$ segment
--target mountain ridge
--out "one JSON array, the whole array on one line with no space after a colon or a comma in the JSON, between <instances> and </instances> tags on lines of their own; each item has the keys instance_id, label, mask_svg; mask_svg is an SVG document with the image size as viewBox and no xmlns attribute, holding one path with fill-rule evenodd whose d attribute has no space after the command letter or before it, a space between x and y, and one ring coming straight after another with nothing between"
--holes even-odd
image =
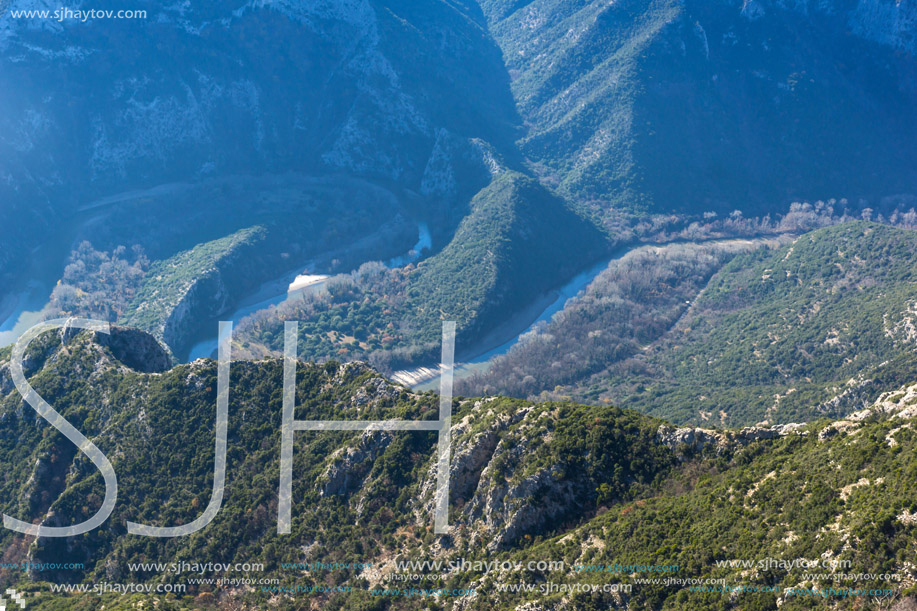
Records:
<instances>
[{"instance_id":1,"label":"mountain ridge","mask_svg":"<svg viewBox=\"0 0 917 611\"><path fill-rule=\"evenodd\" d=\"M917 441L911 426L917 419L914 385L883 395L874 406L840 420L733 430L679 428L629 410L493 398L456 400L453 435L450 536L437 538L430 530L434 474L433 439L428 433L388 432L298 434L294 453L294 533L282 538L275 534L281 360L233 361L230 370L229 450L226 495L221 511L207 529L189 537L155 540L126 536L124 519L165 524L184 523L199 512L209 495L212 465L215 362L205 359L149 375L130 371L93 334L52 332L39 337L28 352L30 383L111 457L119 477L119 506L107 525L74 542L39 538L33 545L5 530L6 562L29 561L35 566L82 561L84 569L33 571L31 584L4 569L0 577L30 595L29 608L129 608L140 599L102 593L47 596L48 584L124 579L130 562L150 568L130 570L133 579L145 583L189 583L179 575L156 571L154 563L208 557L217 562L258 562L282 584L322 583L320 574L284 569L284 564L340 562L357 556L373 563L373 571L345 570L334 574L334 583L354 586L345 594L322 594L318 600L332 608L368 608L384 599L372 590L406 571L394 562L457 562L462 558L522 562L549 559L565 563L563 571L514 573L451 569L430 584L476 590L476 596L452 600L458 609L509 609L536 602L543 609L646 606L671 610L731 608L726 591L692 589L615 574L634 589L570 599L505 588L520 578L569 584L609 579L609 575L582 569L614 562L679 566L679 578L725 579L726 586L781 584L778 594L741 594L741 604L772 604L779 598L790 609L810 608L803 599L783 590L830 584L833 578L805 577L803 567L776 573L743 568L763 556L807 559L812 548L832 560L856 562L856 571L899 573L903 581L891 585L899 595L917 582L907 541L913 525L907 497L893 495L917 473L909 450ZM21 441L0 451L4 512L23 517L45 514L56 524L90 515L102 489L100 475L9 391L0 400L0 439ZM416 394L388 382L363 364L298 364L297 411L299 419L435 419L436 396ZM266 590L225 587L217 591L200 583L183 595L153 595L165 609L235 607L297 609L298 598ZM819 608L852 609L857 600L819 597ZM692 544L680 547L663 543L688 528ZM426 608L428 598L399 599L399 608ZM766 521L769 533L753 533L742 523ZM719 528L713 547L701 535ZM883 508L879 518L870 513L878 501Z\"/></svg>"}]
</instances>

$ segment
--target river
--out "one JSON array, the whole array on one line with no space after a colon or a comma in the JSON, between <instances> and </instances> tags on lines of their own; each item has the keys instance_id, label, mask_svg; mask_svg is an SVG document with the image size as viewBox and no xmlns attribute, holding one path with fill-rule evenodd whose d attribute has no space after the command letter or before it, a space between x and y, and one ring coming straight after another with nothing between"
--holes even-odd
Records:
<instances>
[{"instance_id":1,"label":"river","mask_svg":"<svg viewBox=\"0 0 917 611\"><path fill-rule=\"evenodd\" d=\"M0 308L0 348L13 344L21 334L40 321L42 317L41 310L47 304L52 288L45 283L37 280L26 281L25 286L20 292L4 296Z\"/></svg>"},{"instance_id":2,"label":"river","mask_svg":"<svg viewBox=\"0 0 917 611\"><path fill-rule=\"evenodd\" d=\"M62 277L67 258L80 229L98 215L98 209L123 201L125 196L106 200L83 208L74 220L63 230L30 253L28 269L21 284L11 292L0 296L0 347L11 345L28 329L43 319L42 309L49 303L51 293L58 279ZM256 290L241 300L234 311L220 318L237 323L247 316L305 292L321 290L329 276L310 272L310 264L305 265L262 283ZM432 236L426 222L417 222L418 240L410 250L385 262L388 267L401 267L417 260L423 251L432 249ZM188 360L212 356L218 347L216 337L197 342L189 351Z\"/></svg>"},{"instance_id":3,"label":"river","mask_svg":"<svg viewBox=\"0 0 917 611\"><path fill-rule=\"evenodd\" d=\"M0 296L0 347L8 346L16 342L20 335L43 319L42 309L49 303L51 294L59 278L62 278L70 253L82 227L94 221L99 215L98 211L80 211L68 222L39 246L33 249L22 263L24 269L17 286L10 286L10 292Z\"/></svg>"},{"instance_id":4,"label":"river","mask_svg":"<svg viewBox=\"0 0 917 611\"><path fill-rule=\"evenodd\" d=\"M542 295L481 339L472 347L456 355L455 378L460 379L487 369L495 358L507 353L520 339L541 323L548 322L614 261L639 248L661 246L656 244L643 244L625 247L576 275L563 285ZM53 286L53 279L61 277L64 261L75 236L73 232L66 232L34 251L30 260L30 278L20 290L0 299L0 347L12 344L26 330L41 319L41 308L46 305ZM277 305L290 298L304 293L324 290L329 275L319 273L308 263L261 283L257 289L239 301L235 310L219 318L237 324L244 318L258 311ZM419 390L436 390L439 383L439 367L420 367L395 372L392 379ZM401 267L419 259L423 251L431 249L432 239L427 223L417 222L418 240L410 250L385 262L389 268ZM192 346L186 360L215 356L218 339L214 336L203 339Z\"/></svg>"},{"instance_id":5,"label":"river","mask_svg":"<svg viewBox=\"0 0 917 611\"><path fill-rule=\"evenodd\" d=\"M476 372L486 370L495 358L506 353L519 341L522 336L531 331L540 323L549 321L555 314L563 309L569 300L575 297L593 281L614 260L622 257L633 248L626 248L580 272L565 284L541 296L484 337L472 348L465 350L463 354L457 354L457 361L454 367L454 379L460 379L469 376ZM429 367L420 367L414 369L397 371L391 376L394 380L419 390L438 390L439 380L439 369Z\"/></svg>"},{"instance_id":6,"label":"river","mask_svg":"<svg viewBox=\"0 0 917 611\"><path fill-rule=\"evenodd\" d=\"M691 242L687 240L675 240L667 243L647 243L632 245L617 250L613 254L576 275L564 285L547 293L513 316L462 354L457 354L454 369L454 379L462 379L487 370L496 358L508 352L528 333L534 330L539 324L548 322L558 312L564 309L567 303L592 283L595 278L613 262L644 248L658 248ZM439 390L440 372L439 367L419 367L394 372L392 376L394 380L420 391ZM696 242L744 245L778 243L781 238L714 238Z\"/></svg>"},{"instance_id":7,"label":"river","mask_svg":"<svg viewBox=\"0 0 917 611\"><path fill-rule=\"evenodd\" d=\"M23 264L24 269L20 279L0 293L0 347L10 346L26 331L46 317L42 311L49 302L52 291L63 274L71 251L76 241L87 235L86 228L100 220L110 208L133 201L141 201L154 197L167 197L189 187L191 183L171 183L147 189L125 192L93 201L82 206L39 246L31 251ZM279 276L264 282L252 293L243 299L227 317L235 322L257 311L280 303L291 296L307 291L321 290L328 276L321 274L308 275L308 264L295 270L289 270ZM423 251L432 249L432 237L427 223L418 222L418 239L413 248L385 263L390 267L400 267L417 260ZM214 337L194 344L189 359L213 355L218 341Z\"/></svg>"},{"instance_id":8,"label":"river","mask_svg":"<svg viewBox=\"0 0 917 611\"><path fill-rule=\"evenodd\" d=\"M258 311L280 304L286 300L302 294L322 291L330 276L314 272L313 264L307 263L299 268L285 273L280 276L262 283L255 291L241 300L234 311L220 316L220 321L232 321L235 326L244 318ZM385 262L389 268L401 267L417 260L423 251L432 249L432 238L428 225L424 222L417 222L418 240L410 250ZM187 361L192 361L198 358L215 357L219 341L216 336L203 339L192 346L188 354Z\"/></svg>"}]
</instances>

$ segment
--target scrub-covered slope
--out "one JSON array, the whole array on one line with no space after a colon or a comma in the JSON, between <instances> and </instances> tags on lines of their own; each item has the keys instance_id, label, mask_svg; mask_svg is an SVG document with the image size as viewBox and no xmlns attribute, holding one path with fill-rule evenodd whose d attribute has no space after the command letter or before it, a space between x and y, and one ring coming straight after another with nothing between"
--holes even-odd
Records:
<instances>
[{"instance_id":1,"label":"scrub-covered slope","mask_svg":"<svg viewBox=\"0 0 917 611\"><path fill-rule=\"evenodd\" d=\"M917 191L917 176L913 163L917 131L917 36L917 5L911 0L841 0L786 2L775 0L662 0L640 1L480 0L492 31L503 49L517 103L529 129L519 144L544 179L579 197L594 200L598 208L610 204L636 210L728 213L735 209L763 214L782 210L794 199L881 197Z\"/></svg>"},{"instance_id":2,"label":"scrub-covered slope","mask_svg":"<svg viewBox=\"0 0 917 611\"><path fill-rule=\"evenodd\" d=\"M917 232L864 222L857 222L819 230L804 235L791 244L775 250L761 250L734 258L718 272L674 327L658 341L578 386L593 397L636 408L680 422L713 422L732 426L763 421L782 422L826 416L841 416L870 404L879 394L909 382L917 363L915 347Z\"/></svg>"},{"instance_id":3,"label":"scrub-covered slope","mask_svg":"<svg viewBox=\"0 0 917 611\"><path fill-rule=\"evenodd\" d=\"M116 327L111 337L51 331L34 342L24 366L32 386L108 456L118 477L118 505L103 526L81 537L38 540L3 530L3 582L27 593L28 609L133 609L139 602L165 609L297 609L312 605L327 609L493 609L580 609L774 609L871 609L902 597L914 583L915 437L912 430L917 392L912 385L882 396L874 406L843 421L736 430L678 428L629 410L497 398L454 401L450 470L450 534L432 533L436 434L429 432L299 432L295 433L292 533L277 535L282 363L276 360L231 363L226 488L221 510L207 527L188 537L152 538L126 534L126 520L169 527L191 522L209 504L213 473L216 363L202 360L170 369L151 337ZM3 513L25 520L56 526L81 522L97 511L105 491L96 467L33 412L10 387L7 350L0 354L0 458ZM296 419L436 420L437 397L410 393L360 364L299 364ZM140 594L52 592L50 584L188 586L179 593ZM822 587L888 589L882 595L826 594ZM205 562L240 565L235 571L192 567ZM428 588L428 593L406 594L409 586ZM8 568L26 561L29 572Z\"/></svg>"},{"instance_id":4,"label":"scrub-covered slope","mask_svg":"<svg viewBox=\"0 0 917 611\"><path fill-rule=\"evenodd\" d=\"M499 50L490 38L476 6L437 1L408 5L383 1L172 4L144 1L129 7L146 15L135 19L54 19L54 7L30 0L17 0L4 4L0 25L0 154L4 161L0 186L0 219L8 230L0 246L0 271L7 267L19 244L31 248L80 206L106 195L211 176L293 172L366 178L411 189L432 199L430 214L453 214L448 207L486 184L481 141L503 149L513 138L518 121ZM87 8L118 11L126 7L103 1ZM18 12L51 10L47 18Z\"/></svg>"}]
</instances>

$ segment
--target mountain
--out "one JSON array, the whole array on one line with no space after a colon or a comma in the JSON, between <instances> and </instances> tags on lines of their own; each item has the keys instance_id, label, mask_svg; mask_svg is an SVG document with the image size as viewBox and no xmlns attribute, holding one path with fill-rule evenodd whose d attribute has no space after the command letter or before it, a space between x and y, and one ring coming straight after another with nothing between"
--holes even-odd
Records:
<instances>
[{"instance_id":1,"label":"mountain","mask_svg":"<svg viewBox=\"0 0 917 611\"><path fill-rule=\"evenodd\" d=\"M917 4L912 0L248 0L55 6L46 0L0 2L0 335L5 343L40 318L105 317L110 333L57 328L33 339L19 369L10 346L0 350L0 609L285 609L459 611L917 610L916 500L917 330L917 144ZM393 382L438 374L442 321L457 323L455 392L451 400ZM195 356L224 317L235 322L231 364ZM31 526L64 527L91 519L108 511L101 526L66 538L25 534ZM152 527L202 526L189 535L152 537L130 532L137 523ZM292 410L292 493L279 490ZM298 360L283 357L287 321L299 321ZM280 518L287 500L293 507L289 530Z\"/></svg>"},{"instance_id":2,"label":"mountain","mask_svg":"<svg viewBox=\"0 0 917 611\"><path fill-rule=\"evenodd\" d=\"M592 403L600 402L601 396L593 387L600 382L611 385L608 370L613 364L635 357L673 329L688 312L691 303L724 265L737 254L781 245L791 238L740 239L639 246L613 258L581 292L567 301L559 312L524 336L505 354L496 357L486 370L458 381L457 390L464 395L499 394L521 397L540 397L544 393L577 390L577 398Z\"/></svg>"},{"instance_id":3,"label":"mountain","mask_svg":"<svg viewBox=\"0 0 917 611\"><path fill-rule=\"evenodd\" d=\"M302 356L313 359L346 357L364 359L388 370L437 358L441 337L441 320L454 320L457 324L457 346L461 353L474 346L512 313L524 311L532 299L544 294L574 275L581 266L601 256L608 248L606 236L567 204L534 180L515 171L503 170L471 200L469 214L463 219L451 241L441 251L414 266L390 270L380 265L366 264L348 276L336 278L325 293L316 293L288 300L278 308L258 313L243 323L237 340L248 353L262 354L279 353L283 348L283 321L301 321Z\"/></svg>"},{"instance_id":4,"label":"mountain","mask_svg":"<svg viewBox=\"0 0 917 611\"><path fill-rule=\"evenodd\" d=\"M327 334L355 339L345 328L316 327L325 344L314 356L367 357L381 367L429 364L440 318L459 317L469 346L506 325L614 246L708 225L747 222L740 235L752 234L796 199L842 197L843 207L883 211L913 203L915 115L914 6L909 0L763 1L558 2L319 0L189 6L142 2L131 10L146 11L141 19L56 19L56 8L37 0L14 0L0 19L0 87L11 93L0 100L0 158L6 159L0 189L0 276L19 276L0 300L4 317L39 269L48 292L64 277L68 251L85 240L104 253L140 245L157 269L142 294L157 303L136 303L122 320L154 332L180 357L218 319L254 293L273 269L352 272L365 262L394 258L414 244L411 226L423 222L430 228L429 259L405 280L385 282L388 293L368 295L367 305L386 303L364 334L380 344L352 349ZM210 248L259 227L269 232L243 256L207 266L208 282L188 282L182 262L197 248ZM480 203L505 198L520 205L518 218L544 215L542 227L502 224ZM406 341L401 354L391 357L383 337ZM277 347L265 338L253 337L252 355ZM20 265L25 252L42 264ZM105 1L96 9L121 9Z\"/></svg>"},{"instance_id":5,"label":"mountain","mask_svg":"<svg viewBox=\"0 0 917 611\"><path fill-rule=\"evenodd\" d=\"M474 338L501 320L501 315L523 309L531 298L563 282L606 250L605 236L578 215L576 210L534 180L516 173L507 172L494 180L471 201L471 213L463 220L451 242L437 255L420 263L408 286L409 306L417 308L415 315L426 328L435 327L442 318L457 321L467 337Z\"/></svg>"},{"instance_id":6,"label":"mountain","mask_svg":"<svg viewBox=\"0 0 917 611\"><path fill-rule=\"evenodd\" d=\"M773 252L761 251L733 259L716 275L676 328L638 359L648 366L642 375L623 374L635 384L646 386L621 403L684 421L702 421L704 412L729 424L805 420L821 415L837 417L869 405L879 394L907 383L915 364L913 324L917 299L913 262L917 256L917 232L861 222L824 229L801 236L797 241Z\"/></svg>"},{"instance_id":7,"label":"mountain","mask_svg":"<svg viewBox=\"0 0 917 611\"><path fill-rule=\"evenodd\" d=\"M906 0L669 0L635 1L481 0L490 29L503 50L517 104L528 129L518 144L542 179L606 212L609 206L647 212L728 213L736 209L760 215L783 210L790 201L845 197L853 201L917 192L913 156L917 123L916 4Z\"/></svg>"},{"instance_id":8,"label":"mountain","mask_svg":"<svg viewBox=\"0 0 917 611\"><path fill-rule=\"evenodd\" d=\"M145 12L145 19L55 19L56 6L33 0L14 0L0 19L0 88L7 92L2 102L0 152L4 162L0 212L7 231L0 263L7 272L18 248L31 249L85 204L122 192L229 175L298 173L358 177L428 196L426 215L457 222L461 215L451 209L486 183L485 142L508 154L519 123L502 60L474 4L438 1L420 4L369 1L331 2L218 3L199 7L143 1L131 9ZM12 11L51 11L48 18L13 16ZM121 11L122 6L102 1L92 9Z\"/></svg>"},{"instance_id":9,"label":"mountain","mask_svg":"<svg viewBox=\"0 0 917 611\"><path fill-rule=\"evenodd\" d=\"M842 416L870 405L881 394L908 383L915 366L914 328L917 293L913 266L917 256L917 231L858 221L819 229L793 239L713 242L701 245L676 245L638 250L608 266L585 291L543 327L495 362L488 372L458 385L459 392L511 393L522 397L563 398L631 407L678 423L736 426Z\"/></svg>"},{"instance_id":10,"label":"mountain","mask_svg":"<svg viewBox=\"0 0 917 611\"><path fill-rule=\"evenodd\" d=\"M165 609L300 608L304 599L328 609L429 608L430 604L460 609L575 608L725 609L730 608L861 608L865 598L821 589L857 587L855 573L892 574L888 595L871 595L870 600L904 601L915 578L912 540L916 507L905 492L914 485L914 386L905 386L841 421L734 430L678 428L630 410L496 398L455 400L452 433L449 536L431 532L436 442L431 432L299 432L295 442L292 534L276 534L282 367L281 361L233 362L230 369L227 476L223 506L209 527L185 538L151 538L126 535L125 520L162 525L188 524L209 501L212 482L217 365L207 359L169 369L167 359L145 374L135 367L156 361L156 341L146 334L115 327L110 339L92 333L50 332L37 339L26 355L25 370L34 389L109 456L118 478L118 505L105 525L77 539L36 539L3 530L4 563L31 562L29 574L3 569L4 582L27 594L28 609L132 608L143 599ZM76 448L37 417L10 386L7 349L0 356L0 423L3 512L47 524L78 523L94 513L105 491L101 476ZM393 385L362 364L298 364L296 419L436 419L438 398ZM49 593L50 584L127 583L190 587L180 594ZM432 575L414 587L475 591L474 596L394 596L385 589L404 587L411 574ZM232 572L192 567L203 559L218 564L248 563L264 567ZM551 583L578 589L565 594L540 587ZM351 589L306 594L319 585ZM225 577L221 587L192 580ZM604 583L632 586L602 591ZM251 584L229 579L279 580ZM574 584L599 584L594 593Z\"/></svg>"}]
</instances>

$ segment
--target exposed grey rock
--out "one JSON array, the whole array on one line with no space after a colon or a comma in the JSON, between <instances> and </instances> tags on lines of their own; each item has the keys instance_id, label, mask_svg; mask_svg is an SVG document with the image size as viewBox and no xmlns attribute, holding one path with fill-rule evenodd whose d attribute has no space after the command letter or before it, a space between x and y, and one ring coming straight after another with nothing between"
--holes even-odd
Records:
<instances>
[{"instance_id":1,"label":"exposed grey rock","mask_svg":"<svg viewBox=\"0 0 917 611\"><path fill-rule=\"evenodd\" d=\"M14 389L14 385L9 368L9 363L3 362L5 363L0 364L0 395L5 395Z\"/></svg>"},{"instance_id":2,"label":"exposed grey rock","mask_svg":"<svg viewBox=\"0 0 917 611\"><path fill-rule=\"evenodd\" d=\"M776 431L781 436L793 434L806 435L807 431L802 430L808 425L805 423L788 423L782 424L775 425L771 428Z\"/></svg>"},{"instance_id":3,"label":"exposed grey rock","mask_svg":"<svg viewBox=\"0 0 917 611\"><path fill-rule=\"evenodd\" d=\"M747 427L742 429L735 434L736 441L743 445L757 441L773 439L777 438L781 435L778 431L772 428Z\"/></svg>"},{"instance_id":4,"label":"exposed grey rock","mask_svg":"<svg viewBox=\"0 0 917 611\"><path fill-rule=\"evenodd\" d=\"M200 320L214 319L227 310L231 301L221 270L216 267L186 283L183 291L179 291L177 304L169 304L170 308L167 320L162 322L154 332L176 352L181 352L187 345L190 337ZM220 261L222 267L231 267L233 255L238 256L236 252Z\"/></svg>"},{"instance_id":5,"label":"exposed grey rock","mask_svg":"<svg viewBox=\"0 0 917 611\"><path fill-rule=\"evenodd\" d=\"M542 419L550 414L531 407L496 416L484 430L474 428L475 419L494 417L493 411L484 412L486 401L478 401L472 414L453 426L454 449L450 469L450 500L459 510L456 517L459 533L463 532L462 525L477 525L457 536L467 536L471 546L482 546L492 552L510 547L526 535L544 532L549 526L575 513L582 505L582 497L591 494L584 474L570 471L567 464L549 464L530 472L526 472L528 462L541 444L551 444L551 425L545 426ZM422 485L421 498L426 500L423 511L418 512L418 520L428 521L432 508L436 470L434 465Z\"/></svg>"},{"instance_id":6,"label":"exposed grey rock","mask_svg":"<svg viewBox=\"0 0 917 611\"><path fill-rule=\"evenodd\" d=\"M62 344L68 344L75 336L82 332L81 328L72 326L72 318L66 322L59 332Z\"/></svg>"},{"instance_id":7,"label":"exposed grey rock","mask_svg":"<svg viewBox=\"0 0 917 611\"><path fill-rule=\"evenodd\" d=\"M112 556L106 559L104 571L107 579L116 580L120 580L123 575L122 564L116 556Z\"/></svg>"},{"instance_id":8,"label":"exposed grey rock","mask_svg":"<svg viewBox=\"0 0 917 611\"><path fill-rule=\"evenodd\" d=\"M394 401L402 391L402 389L394 385L387 380L381 377L375 377L370 379L360 388L354 394L350 400L351 406L359 410L377 407L382 403L386 401ZM344 375L360 375L367 371L371 371L367 365L360 363L360 367L355 368L348 364L347 371Z\"/></svg>"},{"instance_id":9,"label":"exposed grey rock","mask_svg":"<svg viewBox=\"0 0 917 611\"><path fill-rule=\"evenodd\" d=\"M366 430L361 436L360 440L356 446L339 449L332 456L332 461L319 478L321 488L320 492L322 496L347 494L363 481L372 466L373 461L386 449L393 439L392 433L376 430Z\"/></svg>"},{"instance_id":10,"label":"exposed grey rock","mask_svg":"<svg viewBox=\"0 0 917 611\"><path fill-rule=\"evenodd\" d=\"M523 480L515 485L493 486L482 496L476 496L470 504L469 514L480 514L487 528L493 532L493 537L487 545L488 551L497 551L508 547L524 535L539 532L547 525L566 515L578 504L577 499L585 490L574 474L571 478L566 478L561 465L552 465Z\"/></svg>"},{"instance_id":11,"label":"exposed grey rock","mask_svg":"<svg viewBox=\"0 0 917 611\"><path fill-rule=\"evenodd\" d=\"M669 425L661 425L657 432L657 441L675 451L697 452L709 448L714 448L718 453L736 446L742 446L758 441L774 439L791 434L806 434L800 430L807 425L799 423L789 423L772 426L768 428L758 427L746 427L738 431L731 431L690 427L684 427L676 428Z\"/></svg>"},{"instance_id":12,"label":"exposed grey rock","mask_svg":"<svg viewBox=\"0 0 917 611\"><path fill-rule=\"evenodd\" d=\"M97 333L95 339L98 344L108 347L114 357L123 364L139 372L150 373L167 371L172 365L172 360L167 350L151 335L143 331L126 327L112 326L109 334Z\"/></svg>"},{"instance_id":13,"label":"exposed grey rock","mask_svg":"<svg viewBox=\"0 0 917 611\"><path fill-rule=\"evenodd\" d=\"M466 500L473 495L478 485L483 470L491 459L499 442L499 438L495 431L491 430L478 434L467 444L463 444L453 455L451 465L450 496L453 500Z\"/></svg>"},{"instance_id":14,"label":"exposed grey rock","mask_svg":"<svg viewBox=\"0 0 917 611\"><path fill-rule=\"evenodd\" d=\"M355 361L342 364L336 371L334 376L326 385L327 388L349 383L354 381L359 377L368 372L375 372L365 362Z\"/></svg>"},{"instance_id":15,"label":"exposed grey rock","mask_svg":"<svg viewBox=\"0 0 917 611\"><path fill-rule=\"evenodd\" d=\"M844 390L830 399L822 403L815 408L816 413L838 416L869 407L872 402L871 395L876 382L870 379L861 379L848 382Z\"/></svg>"},{"instance_id":16,"label":"exposed grey rock","mask_svg":"<svg viewBox=\"0 0 917 611\"><path fill-rule=\"evenodd\" d=\"M458 423L454 423L451 430L452 446L452 459L450 463L450 502L467 501L475 492L484 470L493 459L500 437L500 433L522 420L532 408L527 408L511 414L501 414L490 426L487 430L478 432L473 435L468 434L474 420L467 417ZM435 464L421 485L420 499L425 499L424 508L417 511L418 520L426 520L433 510L433 493L436 486ZM476 402L474 407L476 412L491 399L485 399Z\"/></svg>"},{"instance_id":17,"label":"exposed grey rock","mask_svg":"<svg viewBox=\"0 0 917 611\"><path fill-rule=\"evenodd\" d=\"M668 425L661 425L657 432L657 441L673 450L685 448L691 451L699 451L709 447L715 447L723 450L727 444L726 437L722 432L710 429L696 428L689 427L675 428Z\"/></svg>"}]
</instances>

